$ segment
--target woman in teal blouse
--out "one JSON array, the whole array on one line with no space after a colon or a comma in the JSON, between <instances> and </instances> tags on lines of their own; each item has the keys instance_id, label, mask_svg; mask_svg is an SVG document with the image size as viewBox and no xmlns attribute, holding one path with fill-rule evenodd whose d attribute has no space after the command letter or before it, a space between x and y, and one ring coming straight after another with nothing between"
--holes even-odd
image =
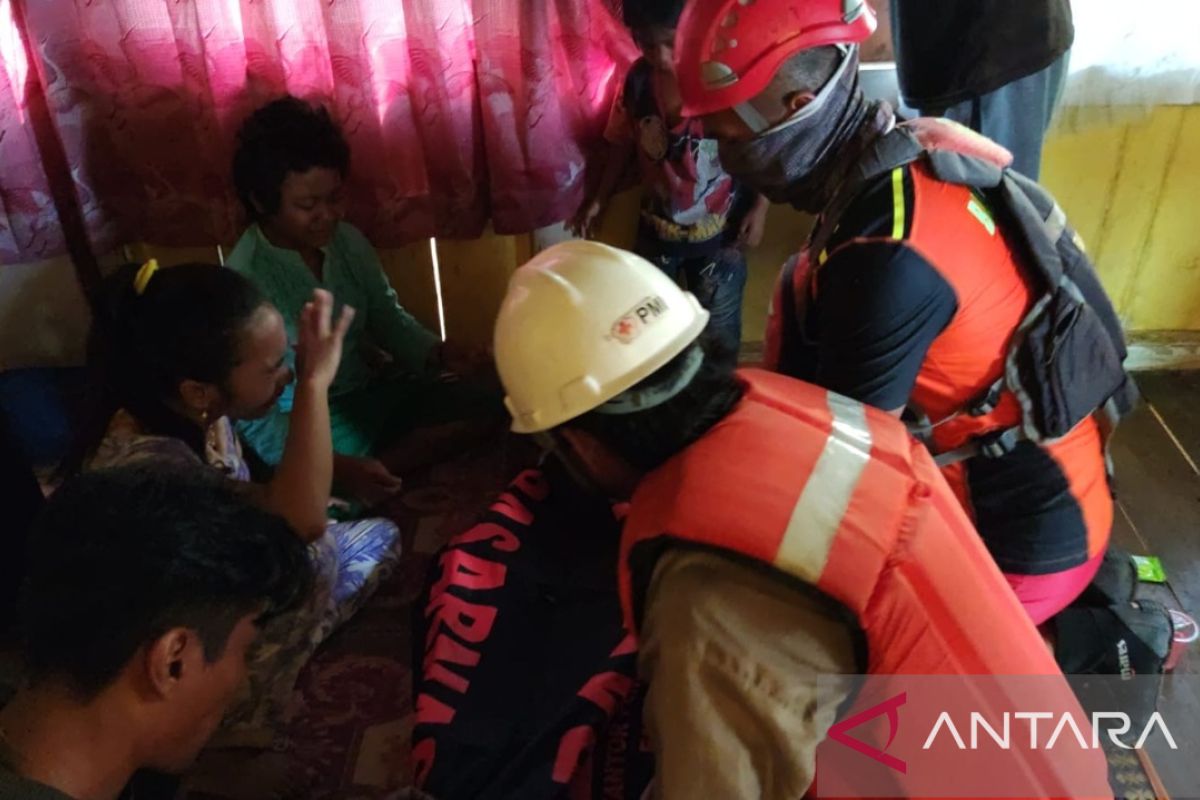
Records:
<instances>
[{"instance_id":1,"label":"woman in teal blouse","mask_svg":"<svg viewBox=\"0 0 1200 800\"><path fill-rule=\"evenodd\" d=\"M268 104L251 115L239 132L233 172L236 189L252 222L231 253L226 263L253 281L289 321L294 319L315 288L330 290L338 304L352 305L358 311L346 340L343 361L330 390L336 482L364 502L375 502L400 486L390 468L409 461L403 453L386 454L388 448L414 429L466 420L479 422L454 426L455 431L467 435L501 417L498 393L479 380L445 381L444 372L466 375L481 372L486 360L482 353L440 341L399 304L373 247L357 229L343 221L342 184L349 165L349 145L326 109L289 96ZM269 417L241 424L238 430L262 461L275 465L282 451L292 399L289 388Z\"/></svg>"}]
</instances>

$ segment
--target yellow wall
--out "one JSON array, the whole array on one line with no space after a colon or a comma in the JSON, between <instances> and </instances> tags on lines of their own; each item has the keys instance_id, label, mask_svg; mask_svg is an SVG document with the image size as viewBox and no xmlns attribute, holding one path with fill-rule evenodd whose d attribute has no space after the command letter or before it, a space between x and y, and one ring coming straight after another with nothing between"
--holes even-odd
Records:
<instances>
[{"instance_id":1,"label":"yellow wall","mask_svg":"<svg viewBox=\"0 0 1200 800\"><path fill-rule=\"evenodd\" d=\"M1051 136L1046 147L1043 180L1059 199L1085 241L1125 323L1131 331L1200 330L1200 106L1157 108L1146 114L1117 112L1112 118L1129 120ZM80 358L87 311L77 287L63 287L70 278L69 263L62 258L38 265L6 265L0 269L0 369L42 363L72 363ZM448 335L466 341L486 344L509 274L533 252L533 237L488 235L470 243L441 240L437 243ZM778 266L805 238L810 220L786 207L773 207L770 213L764 244L749 254L749 272L744 311L744 340L761 341L768 300ZM380 253L384 266L404 305L432 330L438 327L431 253L428 240ZM600 239L621 246L631 247L636 226L637 191L615 197L599 229ZM216 248L173 249L136 245L128 253L135 260L155 254L167 264L190 260L216 260ZM105 262L119 262L125 254L115 254Z\"/></svg>"},{"instance_id":2,"label":"yellow wall","mask_svg":"<svg viewBox=\"0 0 1200 800\"><path fill-rule=\"evenodd\" d=\"M448 337L478 343L490 342L492 325L511 272L530 257L530 236L497 236L487 231L481 239L470 241L438 240L436 245L442 286L442 296ZM423 240L403 247L380 251L382 264L403 305L431 330L438 332L437 295L429 240ZM128 247L128 259L138 261L154 256L166 267L191 261L217 262L218 255L215 247L193 248L167 248L142 243Z\"/></svg>"},{"instance_id":3,"label":"yellow wall","mask_svg":"<svg viewBox=\"0 0 1200 800\"><path fill-rule=\"evenodd\" d=\"M1043 181L1054 192L1083 238L1129 331L1171 330L1200 330L1200 213L1197 196L1200 191L1200 105L1154 108L1150 114L1123 124L1051 136L1044 155Z\"/></svg>"}]
</instances>

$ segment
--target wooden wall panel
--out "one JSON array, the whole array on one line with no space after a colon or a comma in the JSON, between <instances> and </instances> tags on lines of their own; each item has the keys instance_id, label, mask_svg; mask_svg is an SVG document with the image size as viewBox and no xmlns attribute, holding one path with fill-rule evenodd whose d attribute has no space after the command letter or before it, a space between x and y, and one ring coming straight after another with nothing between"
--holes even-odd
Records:
<instances>
[{"instance_id":1,"label":"wooden wall panel","mask_svg":"<svg viewBox=\"0 0 1200 800\"><path fill-rule=\"evenodd\" d=\"M117 264L127 262L141 263L152 257L158 259L160 267L168 267L191 262L218 264L220 260L217 247L213 246L197 247L169 247L144 243L135 243L114 253L113 257ZM227 254L232 246L226 246L223 252Z\"/></svg>"},{"instance_id":2,"label":"wooden wall panel","mask_svg":"<svg viewBox=\"0 0 1200 800\"><path fill-rule=\"evenodd\" d=\"M506 289L509 277L519 264L528 258L528 236L498 236L488 230L481 239L470 241L439 240L437 245L448 338L477 345L488 345L491 341L494 322Z\"/></svg>"},{"instance_id":3,"label":"wooden wall panel","mask_svg":"<svg viewBox=\"0 0 1200 800\"><path fill-rule=\"evenodd\" d=\"M1055 193L1085 241L1129 331L1200 330L1200 233L1195 196L1200 180L1200 107L1161 107L1142 115L1131 109L1112 118L1127 121L1074 133L1053 133L1045 150L1043 182Z\"/></svg>"},{"instance_id":4,"label":"wooden wall panel","mask_svg":"<svg viewBox=\"0 0 1200 800\"><path fill-rule=\"evenodd\" d=\"M50 260L21 264L0 265L0 371L28 367L77 365L83 363L87 330L90 324L89 308L71 261L65 255Z\"/></svg>"},{"instance_id":5,"label":"wooden wall panel","mask_svg":"<svg viewBox=\"0 0 1200 800\"><path fill-rule=\"evenodd\" d=\"M396 291L401 304L428 328L434 332L438 332L438 315L431 253L429 240L423 240L404 247L380 251L381 262L391 284Z\"/></svg>"},{"instance_id":6,"label":"wooden wall panel","mask_svg":"<svg viewBox=\"0 0 1200 800\"><path fill-rule=\"evenodd\" d=\"M1136 259L1140 268L1122 302L1133 328L1141 330L1200 330L1200 212L1197 207L1200 190L1200 107L1175 109L1178 122L1173 126L1174 134L1169 140L1162 182L1156 196L1146 237Z\"/></svg>"}]
</instances>

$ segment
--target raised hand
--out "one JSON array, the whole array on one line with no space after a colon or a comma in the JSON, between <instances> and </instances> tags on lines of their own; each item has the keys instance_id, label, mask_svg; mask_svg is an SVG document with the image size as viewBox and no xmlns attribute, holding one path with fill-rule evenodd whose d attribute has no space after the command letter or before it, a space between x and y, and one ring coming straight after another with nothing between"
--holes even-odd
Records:
<instances>
[{"instance_id":1,"label":"raised hand","mask_svg":"<svg viewBox=\"0 0 1200 800\"><path fill-rule=\"evenodd\" d=\"M344 337L355 315L353 307L344 306L336 322L332 320L333 297L328 291L316 289L312 298L302 309L298 323L298 339L296 347L297 381L308 383L321 390L327 390L333 381L341 361Z\"/></svg>"}]
</instances>

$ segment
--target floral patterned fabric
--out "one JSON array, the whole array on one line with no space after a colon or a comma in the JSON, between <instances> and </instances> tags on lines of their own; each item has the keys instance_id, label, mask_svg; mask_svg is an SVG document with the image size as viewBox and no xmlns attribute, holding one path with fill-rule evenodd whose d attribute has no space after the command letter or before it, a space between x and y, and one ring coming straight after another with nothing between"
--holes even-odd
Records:
<instances>
[{"instance_id":1,"label":"floral patterned fabric","mask_svg":"<svg viewBox=\"0 0 1200 800\"><path fill-rule=\"evenodd\" d=\"M477 238L490 218L497 233L522 232L563 219L575 209L582 198L586 142L598 139L618 74L635 52L607 0L41 0L22 4L32 63L12 22L11 0L0 0L0 150L6 170L0 178L0 260L28 260L61 252L63 245L29 122L31 97L45 96L54 132L64 147L92 245L99 252L133 240L173 246L233 243L241 226L229 174L235 131L251 109L286 92L328 103L349 137L353 153L348 202L350 220L380 247L430 236Z\"/></svg>"},{"instance_id":2,"label":"floral patterned fabric","mask_svg":"<svg viewBox=\"0 0 1200 800\"><path fill-rule=\"evenodd\" d=\"M399 529L391 522L380 518L329 524L325 534L308 546L316 578L313 592L304 607L269 622L263 630L250 657L248 691L227 716L223 729L213 740L218 745L270 746L289 715L293 691L300 672L320 643L357 612L398 562L400 547ZM144 434L131 414L121 410L113 417L106 435L88 466L93 469L147 461L166 462L207 468L181 440ZM234 481L249 482L250 472L229 419L221 418L210 427L206 442L205 462Z\"/></svg>"}]
</instances>

